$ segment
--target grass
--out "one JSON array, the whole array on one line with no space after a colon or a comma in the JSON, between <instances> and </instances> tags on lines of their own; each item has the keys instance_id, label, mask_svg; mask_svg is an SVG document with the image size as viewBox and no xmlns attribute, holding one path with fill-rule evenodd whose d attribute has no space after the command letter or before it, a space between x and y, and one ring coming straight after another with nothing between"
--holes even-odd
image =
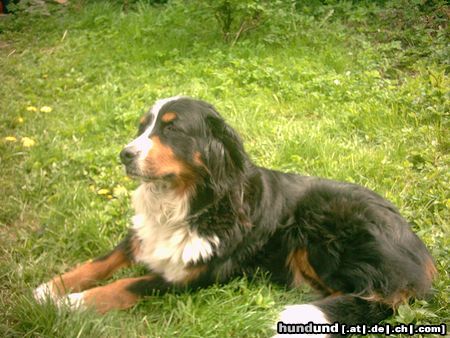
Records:
<instances>
[{"instance_id":1,"label":"grass","mask_svg":"<svg viewBox=\"0 0 450 338\"><path fill-rule=\"evenodd\" d=\"M442 17L445 5L424 6L420 1L406 7L403 0L378 5L373 3L320 5L313 2L242 37L233 47L223 41L213 15L203 15L196 6L175 2L157 7L135 2L126 12L116 3L79 1L65 7L43 2L49 17L38 10L0 18L0 184L1 188L0 205L0 334L6 337L92 337L147 336L217 337L232 336L241 337L270 336L270 325L282 305L311 300L308 290L283 290L268 283L263 273L257 280L239 279L224 287L215 286L195 293L149 297L131 310L99 316L88 312L72 314L49 305L39 306L32 299L31 290L42 282L80 262L108 251L124 234L130 217L129 194L137 185L125 177L118 160L119 150L134 136L137 119L155 99L181 93L211 101L244 138L246 149L257 164L277 169L356 182L381 193L396 204L432 252L439 271L432 298L403 305L388 323L440 324L450 322L449 285L450 225L449 127L448 28ZM138 268L121 273L118 277L142 273Z\"/></svg>"}]
</instances>

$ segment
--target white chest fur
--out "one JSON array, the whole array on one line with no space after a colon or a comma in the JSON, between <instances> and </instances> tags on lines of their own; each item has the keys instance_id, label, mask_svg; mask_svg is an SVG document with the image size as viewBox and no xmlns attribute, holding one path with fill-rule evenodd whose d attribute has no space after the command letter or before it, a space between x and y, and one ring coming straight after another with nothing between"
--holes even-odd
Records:
<instances>
[{"instance_id":1,"label":"white chest fur","mask_svg":"<svg viewBox=\"0 0 450 338\"><path fill-rule=\"evenodd\" d=\"M161 184L145 183L136 190L133 196L133 204L136 214L133 218L133 229L141 244L136 256L136 260L145 264L153 271L160 274L167 280L173 282L182 282L188 274L186 267L201 260L206 260L212 256L214 248L219 244L218 236L208 237L202 237L194 230L190 229L186 219L189 210L188 197L179 195Z\"/></svg>"}]
</instances>

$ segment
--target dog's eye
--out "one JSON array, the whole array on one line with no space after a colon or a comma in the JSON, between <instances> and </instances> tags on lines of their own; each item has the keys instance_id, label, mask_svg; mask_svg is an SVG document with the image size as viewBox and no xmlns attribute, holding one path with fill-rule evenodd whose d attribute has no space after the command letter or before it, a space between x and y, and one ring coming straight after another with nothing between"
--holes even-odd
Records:
<instances>
[{"instance_id":1,"label":"dog's eye","mask_svg":"<svg viewBox=\"0 0 450 338\"><path fill-rule=\"evenodd\" d=\"M176 132L180 131L179 128L178 128L172 123L170 123L165 126L164 130L170 132Z\"/></svg>"}]
</instances>

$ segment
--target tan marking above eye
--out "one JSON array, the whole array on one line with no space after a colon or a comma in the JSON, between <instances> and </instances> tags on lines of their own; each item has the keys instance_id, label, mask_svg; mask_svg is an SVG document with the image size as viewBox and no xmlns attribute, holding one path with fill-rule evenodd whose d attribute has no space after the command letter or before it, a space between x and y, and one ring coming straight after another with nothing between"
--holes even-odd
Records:
<instances>
[{"instance_id":1,"label":"tan marking above eye","mask_svg":"<svg viewBox=\"0 0 450 338\"><path fill-rule=\"evenodd\" d=\"M170 122L176 119L177 118L177 114L174 112L168 112L164 114L161 118L162 121L166 123Z\"/></svg>"}]
</instances>

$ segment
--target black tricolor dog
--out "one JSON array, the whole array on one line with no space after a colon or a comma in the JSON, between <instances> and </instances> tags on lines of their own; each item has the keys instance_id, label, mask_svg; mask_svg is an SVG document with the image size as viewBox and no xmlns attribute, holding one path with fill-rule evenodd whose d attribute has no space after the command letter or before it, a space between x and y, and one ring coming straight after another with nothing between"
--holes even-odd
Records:
<instances>
[{"instance_id":1,"label":"black tricolor dog","mask_svg":"<svg viewBox=\"0 0 450 338\"><path fill-rule=\"evenodd\" d=\"M245 152L241 139L209 103L185 97L174 97L158 101L140 121L138 137L123 149L120 156L128 175L140 180L141 184L132 196L135 214L127 237L109 254L84 264L38 287L34 294L39 300L49 294L56 302L66 302L74 306L90 306L102 313L112 309L125 309L136 303L140 297L158 290L162 293L177 287L204 287L216 282L222 283L243 274L252 275L258 268L268 271L274 282L295 286L306 282L323 294L323 299L313 303L286 307L279 318L285 323L332 323L336 321L349 324L362 323L375 323L387 317L397 305L412 297L423 296L429 289L436 270L427 249L393 205L375 193L358 185L283 173L255 166ZM96 282L109 277L120 268L134 263L144 263L150 271L146 276L119 280L105 286L94 287Z\"/></svg>"}]
</instances>

